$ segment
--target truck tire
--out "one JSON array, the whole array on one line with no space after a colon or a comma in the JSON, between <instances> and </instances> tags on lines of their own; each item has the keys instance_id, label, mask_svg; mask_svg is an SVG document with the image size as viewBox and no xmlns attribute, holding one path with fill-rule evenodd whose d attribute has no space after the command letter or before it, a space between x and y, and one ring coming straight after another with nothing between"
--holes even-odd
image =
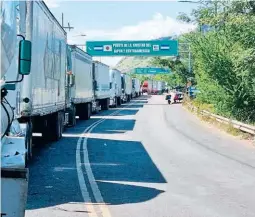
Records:
<instances>
[{"instance_id":1,"label":"truck tire","mask_svg":"<svg viewBox=\"0 0 255 217\"><path fill-rule=\"evenodd\" d=\"M85 103L87 104L80 105L79 108L79 119L82 120L89 120L91 115L91 108L90 103Z\"/></svg>"},{"instance_id":2,"label":"truck tire","mask_svg":"<svg viewBox=\"0 0 255 217\"><path fill-rule=\"evenodd\" d=\"M91 119L90 118L92 113L92 105L89 103L87 103L87 115L88 113L87 120Z\"/></svg>"},{"instance_id":3,"label":"truck tire","mask_svg":"<svg viewBox=\"0 0 255 217\"><path fill-rule=\"evenodd\" d=\"M48 142L57 141L62 137L63 129L63 120L64 122L63 116L63 112L57 112L53 114L47 116L45 120L45 126L42 132L43 138Z\"/></svg>"},{"instance_id":4,"label":"truck tire","mask_svg":"<svg viewBox=\"0 0 255 217\"><path fill-rule=\"evenodd\" d=\"M26 160L27 162L31 160L33 155L32 144L32 122L30 119L27 123L26 133L25 138L25 146L27 150L26 156Z\"/></svg>"},{"instance_id":5,"label":"truck tire","mask_svg":"<svg viewBox=\"0 0 255 217\"><path fill-rule=\"evenodd\" d=\"M105 99L105 110L109 110L110 100L111 99Z\"/></svg>"},{"instance_id":6,"label":"truck tire","mask_svg":"<svg viewBox=\"0 0 255 217\"><path fill-rule=\"evenodd\" d=\"M50 130L51 134L51 140L53 141L57 141L62 138L63 128L63 116L62 112L58 112L52 116L54 116L55 117L51 119L53 120L50 120L51 124L49 125L52 126L53 129Z\"/></svg>"},{"instance_id":7,"label":"truck tire","mask_svg":"<svg viewBox=\"0 0 255 217\"><path fill-rule=\"evenodd\" d=\"M114 99L114 103L113 107L116 108L117 108L118 104L118 98L116 96Z\"/></svg>"},{"instance_id":8,"label":"truck tire","mask_svg":"<svg viewBox=\"0 0 255 217\"><path fill-rule=\"evenodd\" d=\"M74 105L72 105L70 110L69 113L69 124L67 124L71 127L74 127L76 124L76 106Z\"/></svg>"},{"instance_id":9,"label":"truck tire","mask_svg":"<svg viewBox=\"0 0 255 217\"><path fill-rule=\"evenodd\" d=\"M119 97L117 97L117 106L120 106L121 104L121 98Z\"/></svg>"}]
</instances>

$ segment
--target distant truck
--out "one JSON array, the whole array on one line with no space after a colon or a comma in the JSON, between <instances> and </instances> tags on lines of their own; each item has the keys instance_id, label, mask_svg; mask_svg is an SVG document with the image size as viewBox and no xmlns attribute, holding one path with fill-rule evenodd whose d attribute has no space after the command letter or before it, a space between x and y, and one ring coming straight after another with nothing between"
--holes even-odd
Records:
<instances>
[{"instance_id":1,"label":"distant truck","mask_svg":"<svg viewBox=\"0 0 255 217\"><path fill-rule=\"evenodd\" d=\"M123 103L128 102L131 100L132 96L132 79L130 75L126 74L122 74L121 80L122 84L122 97L121 99Z\"/></svg>"},{"instance_id":2,"label":"distant truck","mask_svg":"<svg viewBox=\"0 0 255 217\"><path fill-rule=\"evenodd\" d=\"M157 87L156 90L158 95L159 93L159 95L163 93L163 86L164 82L162 81L157 81Z\"/></svg>"},{"instance_id":3,"label":"distant truck","mask_svg":"<svg viewBox=\"0 0 255 217\"><path fill-rule=\"evenodd\" d=\"M93 78L93 84L94 94L96 102L100 105L102 110L107 110L109 109L110 101L110 87L109 70L109 66L97 61L94 61L93 64L93 68L92 72Z\"/></svg>"},{"instance_id":4,"label":"distant truck","mask_svg":"<svg viewBox=\"0 0 255 217\"><path fill-rule=\"evenodd\" d=\"M140 80L137 78L133 78L132 81L132 95L133 99L135 97L137 97L141 95L140 89L141 83L140 85Z\"/></svg>"},{"instance_id":5,"label":"distant truck","mask_svg":"<svg viewBox=\"0 0 255 217\"><path fill-rule=\"evenodd\" d=\"M151 80L147 80L143 82L142 87L142 93L144 93L151 94L152 90L152 81Z\"/></svg>"},{"instance_id":6,"label":"distant truck","mask_svg":"<svg viewBox=\"0 0 255 217\"><path fill-rule=\"evenodd\" d=\"M83 120L87 120L91 117L91 112L96 110L96 108L93 87L92 64L92 57L76 46L74 45L67 45L67 63L66 86L66 102L67 110L69 115L68 120L69 126L74 126L76 122L76 116L79 116L79 119Z\"/></svg>"},{"instance_id":7,"label":"distant truck","mask_svg":"<svg viewBox=\"0 0 255 217\"><path fill-rule=\"evenodd\" d=\"M121 82L121 72L119 70L115 69L110 69L109 73L110 83L110 106L116 107L120 105L121 105L121 97L122 93Z\"/></svg>"},{"instance_id":8,"label":"distant truck","mask_svg":"<svg viewBox=\"0 0 255 217\"><path fill-rule=\"evenodd\" d=\"M152 83L152 89L151 93L153 94L157 94L158 90L157 92L158 81L153 80Z\"/></svg>"}]
</instances>

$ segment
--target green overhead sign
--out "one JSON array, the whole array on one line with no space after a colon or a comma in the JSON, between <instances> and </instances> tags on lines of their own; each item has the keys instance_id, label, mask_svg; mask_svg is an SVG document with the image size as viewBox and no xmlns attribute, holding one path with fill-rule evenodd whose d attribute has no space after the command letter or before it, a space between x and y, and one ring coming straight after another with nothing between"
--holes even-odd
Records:
<instances>
[{"instance_id":1,"label":"green overhead sign","mask_svg":"<svg viewBox=\"0 0 255 217\"><path fill-rule=\"evenodd\" d=\"M152 40L148 41L87 41L86 44L86 50L89 55L94 56L177 56L178 54L178 41L176 40Z\"/></svg>"},{"instance_id":2,"label":"green overhead sign","mask_svg":"<svg viewBox=\"0 0 255 217\"><path fill-rule=\"evenodd\" d=\"M134 71L135 74L168 74L170 73L170 69L163 68L147 67L145 68L135 68Z\"/></svg>"}]
</instances>

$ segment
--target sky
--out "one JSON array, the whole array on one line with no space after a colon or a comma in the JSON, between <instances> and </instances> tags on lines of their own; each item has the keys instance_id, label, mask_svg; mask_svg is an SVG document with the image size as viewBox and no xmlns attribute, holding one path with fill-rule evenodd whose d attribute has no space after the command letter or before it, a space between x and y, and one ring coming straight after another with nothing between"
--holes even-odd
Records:
<instances>
[{"instance_id":1,"label":"sky","mask_svg":"<svg viewBox=\"0 0 255 217\"><path fill-rule=\"evenodd\" d=\"M190 14L192 10L198 6L198 4L187 3L183 3L175 1L69 1L47 0L45 2L59 22L61 23L61 14L64 13L64 25L67 26L68 21L74 29L70 31L66 30L68 38L68 43L73 44L84 44L88 41L95 40L149 40L171 35L178 35L190 31L196 27L194 25L181 23L175 19L181 11L182 12ZM99 60L113 67L122 58L118 57L104 57ZM87 36L78 36L82 34Z\"/></svg>"}]
</instances>

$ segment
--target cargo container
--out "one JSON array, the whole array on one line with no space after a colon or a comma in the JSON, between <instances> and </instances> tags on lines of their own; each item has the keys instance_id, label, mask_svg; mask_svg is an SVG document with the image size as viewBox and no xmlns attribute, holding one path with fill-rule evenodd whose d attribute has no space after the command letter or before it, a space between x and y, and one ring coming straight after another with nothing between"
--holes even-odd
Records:
<instances>
[{"instance_id":1,"label":"cargo container","mask_svg":"<svg viewBox=\"0 0 255 217\"><path fill-rule=\"evenodd\" d=\"M43 1L19 1L19 8L20 18L18 22L20 34L24 36L32 42L32 50L31 73L25 77L22 81L15 86L15 91L10 91L9 100L10 104L15 108L15 119L16 129L20 128L25 133L25 143L27 151L27 158L32 158L32 132L41 133L44 140L51 141L61 139L64 125L67 121L65 113L66 103L65 85L66 67L66 33L47 7ZM17 61L9 67L10 71L7 76L9 80L16 76Z\"/></svg>"},{"instance_id":2,"label":"cargo container","mask_svg":"<svg viewBox=\"0 0 255 217\"><path fill-rule=\"evenodd\" d=\"M88 120L90 117L93 110L93 105L95 104L93 88L92 66L93 60L92 62L92 57L76 46L74 45L67 45L67 64L66 87L66 104L68 109L69 119L69 125L74 126L76 122L76 116L79 116L79 119L84 120Z\"/></svg>"},{"instance_id":3,"label":"cargo container","mask_svg":"<svg viewBox=\"0 0 255 217\"><path fill-rule=\"evenodd\" d=\"M156 92L158 94L160 94L162 90L162 82L161 81L157 81Z\"/></svg>"},{"instance_id":4,"label":"cargo container","mask_svg":"<svg viewBox=\"0 0 255 217\"><path fill-rule=\"evenodd\" d=\"M97 61L94 61L93 64L93 80L94 94L96 102L100 105L102 110L107 110L109 109L110 101L110 87L109 70L109 66Z\"/></svg>"},{"instance_id":5,"label":"cargo container","mask_svg":"<svg viewBox=\"0 0 255 217\"><path fill-rule=\"evenodd\" d=\"M126 74L122 74L121 77L122 75L122 96L121 98L122 102L129 102L131 100L132 94L132 79L130 75Z\"/></svg>"},{"instance_id":6,"label":"cargo container","mask_svg":"<svg viewBox=\"0 0 255 217\"><path fill-rule=\"evenodd\" d=\"M116 106L121 105L121 72L119 70L115 69L110 69L109 73L110 85L110 106L118 107Z\"/></svg>"},{"instance_id":7,"label":"cargo container","mask_svg":"<svg viewBox=\"0 0 255 217\"><path fill-rule=\"evenodd\" d=\"M63 128L66 121L65 108L65 86L66 64L66 33L64 30L43 1L33 1L32 8L32 18L26 23L30 29L33 46L32 49L32 55L31 74L24 79L24 81L20 87L20 91L17 98L21 101L20 107L17 109L20 122L26 123L29 132L35 132L42 133L42 138L52 141L60 139L62 136Z\"/></svg>"},{"instance_id":8,"label":"cargo container","mask_svg":"<svg viewBox=\"0 0 255 217\"><path fill-rule=\"evenodd\" d=\"M153 94L157 94L157 89L158 81L153 80L152 83L152 89L151 93Z\"/></svg>"},{"instance_id":9,"label":"cargo container","mask_svg":"<svg viewBox=\"0 0 255 217\"><path fill-rule=\"evenodd\" d=\"M135 92L135 78L132 78L132 89L131 98L135 98L136 97Z\"/></svg>"},{"instance_id":10,"label":"cargo container","mask_svg":"<svg viewBox=\"0 0 255 217\"><path fill-rule=\"evenodd\" d=\"M135 78L134 81L135 79L134 89L135 87L135 97L137 97L141 95L141 90L140 92L141 88L141 83L139 79Z\"/></svg>"},{"instance_id":11,"label":"cargo container","mask_svg":"<svg viewBox=\"0 0 255 217\"><path fill-rule=\"evenodd\" d=\"M162 93L164 93L166 89L166 82L164 81L162 81Z\"/></svg>"}]
</instances>

